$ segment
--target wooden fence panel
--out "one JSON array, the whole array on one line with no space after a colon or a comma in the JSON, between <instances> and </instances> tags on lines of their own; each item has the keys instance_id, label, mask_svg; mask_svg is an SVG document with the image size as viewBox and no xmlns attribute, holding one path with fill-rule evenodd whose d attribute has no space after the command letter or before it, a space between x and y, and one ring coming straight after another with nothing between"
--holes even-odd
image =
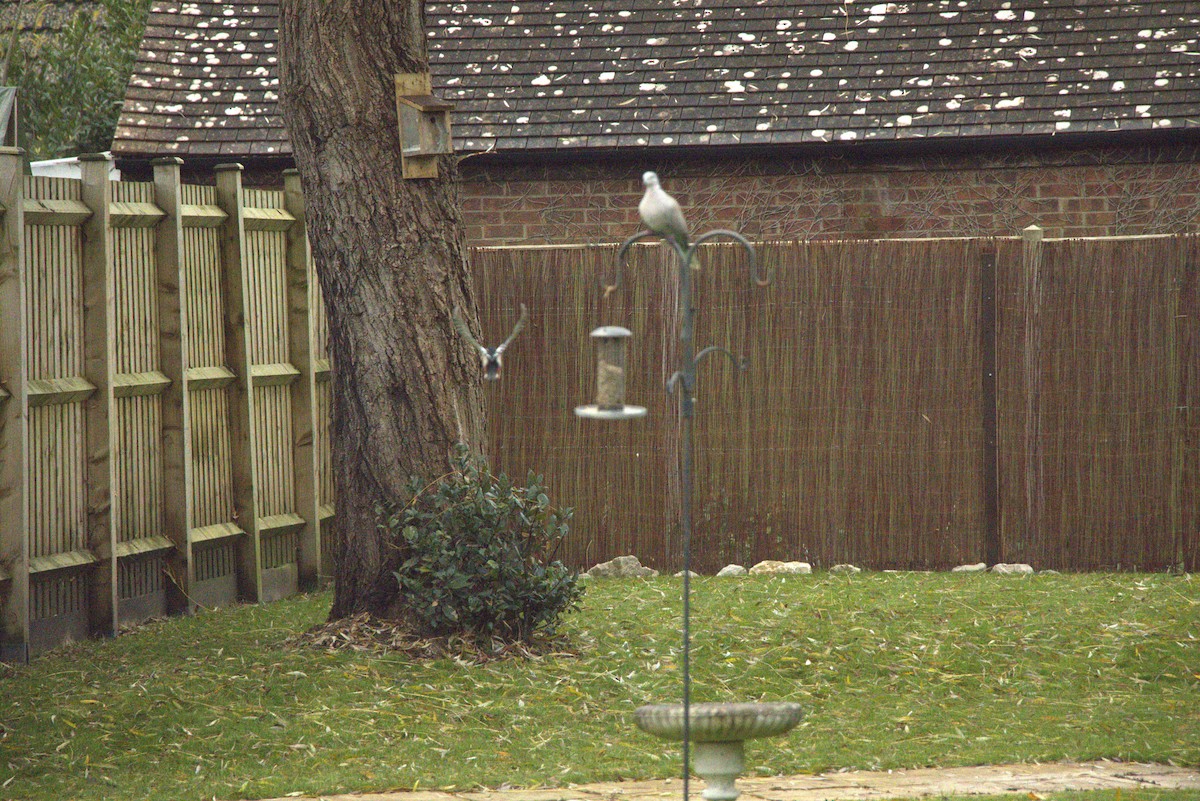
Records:
<instances>
[{"instance_id":1,"label":"wooden fence panel","mask_svg":"<svg viewBox=\"0 0 1200 801\"><path fill-rule=\"evenodd\" d=\"M159 270L155 231L165 215L155 204L154 184L124 182L111 184L113 272L113 360L114 380L110 427L112 431L112 510L117 562L117 595L118 623L122 625L164 615L168 612L165 575L168 554L176 547L163 526L163 395L172 381L162 372L160 340L163 328L159 313Z\"/></svg>"},{"instance_id":2,"label":"wooden fence panel","mask_svg":"<svg viewBox=\"0 0 1200 801\"><path fill-rule=\"evenodd\" d=\"M228 215L218 206L215 187L186 185L181 187L182 268L181 273L182 317L188 322L183 351L187 371L189 472L188 499L192 516L187 538L187 568L186 581L189 608L223 606L238 599L238 538L245 535L237 521L234 500L229 388L236 376L226 363L225 321L227 304L222 291L221 228Z\"/></svg>"},{"instance_id":3,"label":"wooden fence panel","mask_svg":"<svg viewBox=\"0 0 1200 801\"><path fill-rule=\"evenodd\" d=\"M296 592L299 585L300 542L309 522L297 512L296 455L293 397L302 386L306 390L309 370L302 372L292 361L292 349L307 349L307 330L292 338L289 294L288 233L298 222L284 207L285 197L280 191L244 190L246 222L248 354L255 396L254 404L255 446L253 457L256 461L258 530L261 540L262 600L273 600ZM311 494L311 470L305 470L305 495ZM307 434L310 423L305 419L302 424ZM296 291L307 294L301 286ZM308 407L302 400L298 407Z\"/></svg>"},{"instance_id":4,"label":"wooden fence panel","mask_svg":"<svg viewBox=\"0 0 1200 801\"><path fill-rule=\"evenodd\" d=\"M521 482L530 470L544 475L555 502L575 508L575 519L562 555L572 564L589 564L634 552L646 563L664 569L674 562L666 541L670 516L668 440L661 426L670 406L663 390L668 335L661 321L665 309L675 309L662 251L636 247L619 288L606 296L599 284L603 276L614 276L614 247L475 250L472 260L481 284L483 334L491 345L503 340L517 320L521 301L530 309L531 323L505 355L504 378L487 386L490 457L494 466ZM577 418L572 408L594 402L596 359L589 332L599 325L622 325L634 333L627 370L627 402L649 407L649 418L618 423Z\"/></svg>"},{"instance_id":5,"label":"wooden fence panel","mask_svg":"<svg viewBox=\"0 0 1200 801\"><path fill-rule=\"evenodd\" d=\"M980 392L979 269L981 254L979 240L786 243L761 247L763 259L774 268L774 283L765 289L753 286L740 251L725 245L706 252L697 287L697 348L714 343L749 358L749 370L739 374L726 359L712 359L700 366L695 437L695 562L708 570L766 559L800 559L825 568L842 561L873 568L940 569L977 558L982 549L982 417Z\"/></svg>"},{"instance_id":6,"label":"wooden fence panel","mask_svg":"<svg viewBox=\"0 0 1200 801\"><path fill-rule=\"evenodd\" d=\"M328 409L328 358L323 315L303 232L303 205L296 185L287 192L242 191L238 167L218 171L218 187L182 186L177 160L155 163L155 183L110 183L106 159L83 157L83 180L21 177L18 152L0 152L6 246L0 270L0 308L6 313L0 374L0 494L0 596L3 600L3 658L19 659L52 646L172 611L229 603L237 599L270 600L296 591L302 563L310 585L321 575L320 519L333 517L327 421L316 418Z\"/></svg>"},{"instance_id":7,"label":"wooden fence panel","mask_svg":"<svg viewBox=\"0 0 1200 801\"><path fill-rule=\"evenodd\" d=\"M842 560L880 567L942 567L982 552L980 461L982 457L978 316L980 242L790 244L765 247L762 254L775 271L775 283L766 289L754 287L741 252L725 244L706 247L696 285L697 349L714 344L750 358L750 370L742 375L721 357L700 366L695 437L694 565L704 571L765 558L801 558L826 566ZM492 395L489 421L494 461L516 476L531 468L548 476L557 499L578 510L569 557L579 567L628 552L661 569L679 568L677 408L663 386L676 367L675 275L663 248L639 247L621 293L605 301L597 277L613 270L611 249L483 250L475 255L489 336L502 337L520 299L534 309L532 331L506 355L508 377ZM596 324L622 323L634 331L629 400L652 409L646 421L576 423L569 409L587 398L595 362L586 334Z\"/></svg>"},{"instance_id":8,"label":"wooden fence panel","mask_svg":"<svg viewBox=\"0 0 1200 801\"><path fill-rule=\"evenodd\" d=\"M29 648L32 653L66 640L86 638L92 629L90 596L107 590L97 552L89 540L89 525L87 437L89 401L103 402L104 362L99 363L99 377L89 369L85 344L85 257L82 225L92 214L83 203L83 186L79 180L27 178L25 218L27 391L29 437L27 459L28 504ZM110 601L99 604L101 619L111 613ZM91 344L103 354L105 338ZM98 314L103 315L103 288L101 284ZM107 540L107 530L102 519L100 533ZM104 460L97 467L103 476Z\"/></svg>"},{"instance_id":9,"label":"wooden fence panel","mask_svg":"<svg viewBox=\"0 0 1200 801\"><path fill-rule=\"evenodd\" d=\"M1196 327L1195 298L1188 295L1189 271L1194 275L1198 244L1195 236L1113 240L1060 240L1006 245L999 266L1003 315L1001 345L1001 458L1004 559L1058 569L1167 569L1181 565L1194 533L1195 472L1195 438L1188 434L1195 352L1186 355Z\"/></svg>"}]
</instances>

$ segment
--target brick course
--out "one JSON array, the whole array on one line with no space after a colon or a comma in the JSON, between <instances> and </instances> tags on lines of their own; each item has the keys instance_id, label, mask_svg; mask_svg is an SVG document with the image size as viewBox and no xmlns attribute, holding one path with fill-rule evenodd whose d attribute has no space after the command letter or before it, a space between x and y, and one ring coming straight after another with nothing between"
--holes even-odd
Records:
<instances>
[{"instance_id":1,"label":"brick course","mask_svg":"<svg viewBox=\"0 0 1200 801\"><path fill-rule=\"evenodd\" d=\"M618 155L605 160L502 162L469 157L460 165L462 206L468 244L482 246L619 242L640 229L636 208L642 193L640 177L645 169L657 169L667 190L679 199L694 231L723 227L761 238L875 238L1015 235L1033 223L1042 226L1050 237L1083 237L1200 232L1200 144L1033 150L1026 148L1004 151L914 155L867 158L857 153L832 158L768 154L667 160L660 157ZM246 186L280 187L286 162L249 163L243 177ZM133 161L120 164L130 180L149 180L149 169ZM185 167L186 181L211 183L211 169Z\"/></svg>"},{"instance_id":2,"label":"brick course","mask_svg":"<svg viewBox=\"0 0 1200 801\"><path fill-rule=\"evenodd\" d=\"M1042 226L1050 236L1087 237L1200 231L1200 147L1111 148L1038 153L1018 152L878 159L774 157L712 157L681 162L624 159L587 163L487 163L480 159L463 164L463 196L468 238L473 246L547 243L618 242L638 230L636 207L641 195L640 176L643 169L658 169L666 188L681 201L694 231L723 227L766 238L865 238L1013 235L1033 223Z\"/></svg>"}]
</instances>

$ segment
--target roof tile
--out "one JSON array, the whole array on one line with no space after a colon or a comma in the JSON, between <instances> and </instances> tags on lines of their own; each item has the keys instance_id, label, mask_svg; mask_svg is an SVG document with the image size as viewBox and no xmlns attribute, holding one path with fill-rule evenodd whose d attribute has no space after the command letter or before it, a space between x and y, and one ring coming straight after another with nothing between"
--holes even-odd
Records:
<instances>
[{"instance_id":1,"label":"roof tile","mask_svg":"<svg viewBox=\"0 0 1200 801\"><path fill-rule=\"evenodd\" d=\"M1113 3L1109 0L1026 0L1020 8L955 0L850 3L842 0L708 0L700 6L671 0L545 0L537 4L462 0L426 3L431 68L437 92L457 105L453 124L459 150L506 150L699 144L830 142L1200 127L1200 7L1192 0ZM141 52L129 86L113 150L121 155L208 154L217 146L223 155L290 153L278 107L277 0L154 2Z\"/></svg>"}]
</instances>

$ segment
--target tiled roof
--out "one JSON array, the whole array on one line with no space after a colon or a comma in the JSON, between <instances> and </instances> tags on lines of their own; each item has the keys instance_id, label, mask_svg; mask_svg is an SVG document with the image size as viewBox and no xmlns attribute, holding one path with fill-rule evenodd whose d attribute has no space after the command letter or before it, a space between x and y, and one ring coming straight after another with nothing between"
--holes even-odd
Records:
<instances>
[{"instance_id":1,"label":"tiled roof","mask_svg":"<svg viewBox=\"0 0 1200 801\"><path fill-rule=\"evenodd\" d=\"M291 151L278 103L277 2L216 1L212 2L152 2L141 49L130 80L113 143L113 154L119 156L145 155L220 156L237 157L290 155Z\"/></svg>"},{"instance_id":2,"label":"tiled roof","mask_svg":"<svg viewBox=\"0 0 1200 801\"><path fill-rule=\"evenodd\" d=\"M435 90L454 103L455 143L460 150L555 150L589 148L812 143L1183 129L1200 130L1200 3L1195 0L1011 0L919 0L885 3L868 0L507 0L503 2L427 2L426 17ZM113 146L117 154L264 155L289 152L277 105L276 2L156 2Z\"/></svg>"}]
</instances>

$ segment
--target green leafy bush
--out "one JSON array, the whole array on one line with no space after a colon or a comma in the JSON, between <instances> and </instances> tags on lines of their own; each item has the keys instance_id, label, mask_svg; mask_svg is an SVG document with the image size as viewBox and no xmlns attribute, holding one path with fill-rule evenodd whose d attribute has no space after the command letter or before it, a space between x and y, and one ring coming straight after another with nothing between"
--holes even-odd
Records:
<instances>
[{"instance_id":1,"label":"green leafy bush","mask_svg":"<svg viewBox=\"0 0 1200 801\"><path fill-rule=\"evenodd\" d=\"M110 146L125 92L146 23L150 0L95 0L89 3L69 4L41 2L21 3L10 16L11 27L0 34L0 85L18 86L19 145L27 150L31 161L107 150Z\"/></svg>"},{"instance_id":2,"label":"green leafy bush","mask_svg":"<svg viewBox=\"0 0 1200 801\"><path fill-rule=\"evenodd\" d=\"M421 635L436 636L460 633L500 639L506 642L527 641L538 635L553 636L561 614L576 607L582 592L576 575L553 557L567 533L572 510L552 507L540 477L530 474L524 486L514 486L506 475L493 475L485 461L460 446L454 458L455 470L430 484L415 478L409 484L410 501L380 511L382 527L400 551L400 567L394 572L400 587L400 602Z\"/></svg>"}]
</instances>

